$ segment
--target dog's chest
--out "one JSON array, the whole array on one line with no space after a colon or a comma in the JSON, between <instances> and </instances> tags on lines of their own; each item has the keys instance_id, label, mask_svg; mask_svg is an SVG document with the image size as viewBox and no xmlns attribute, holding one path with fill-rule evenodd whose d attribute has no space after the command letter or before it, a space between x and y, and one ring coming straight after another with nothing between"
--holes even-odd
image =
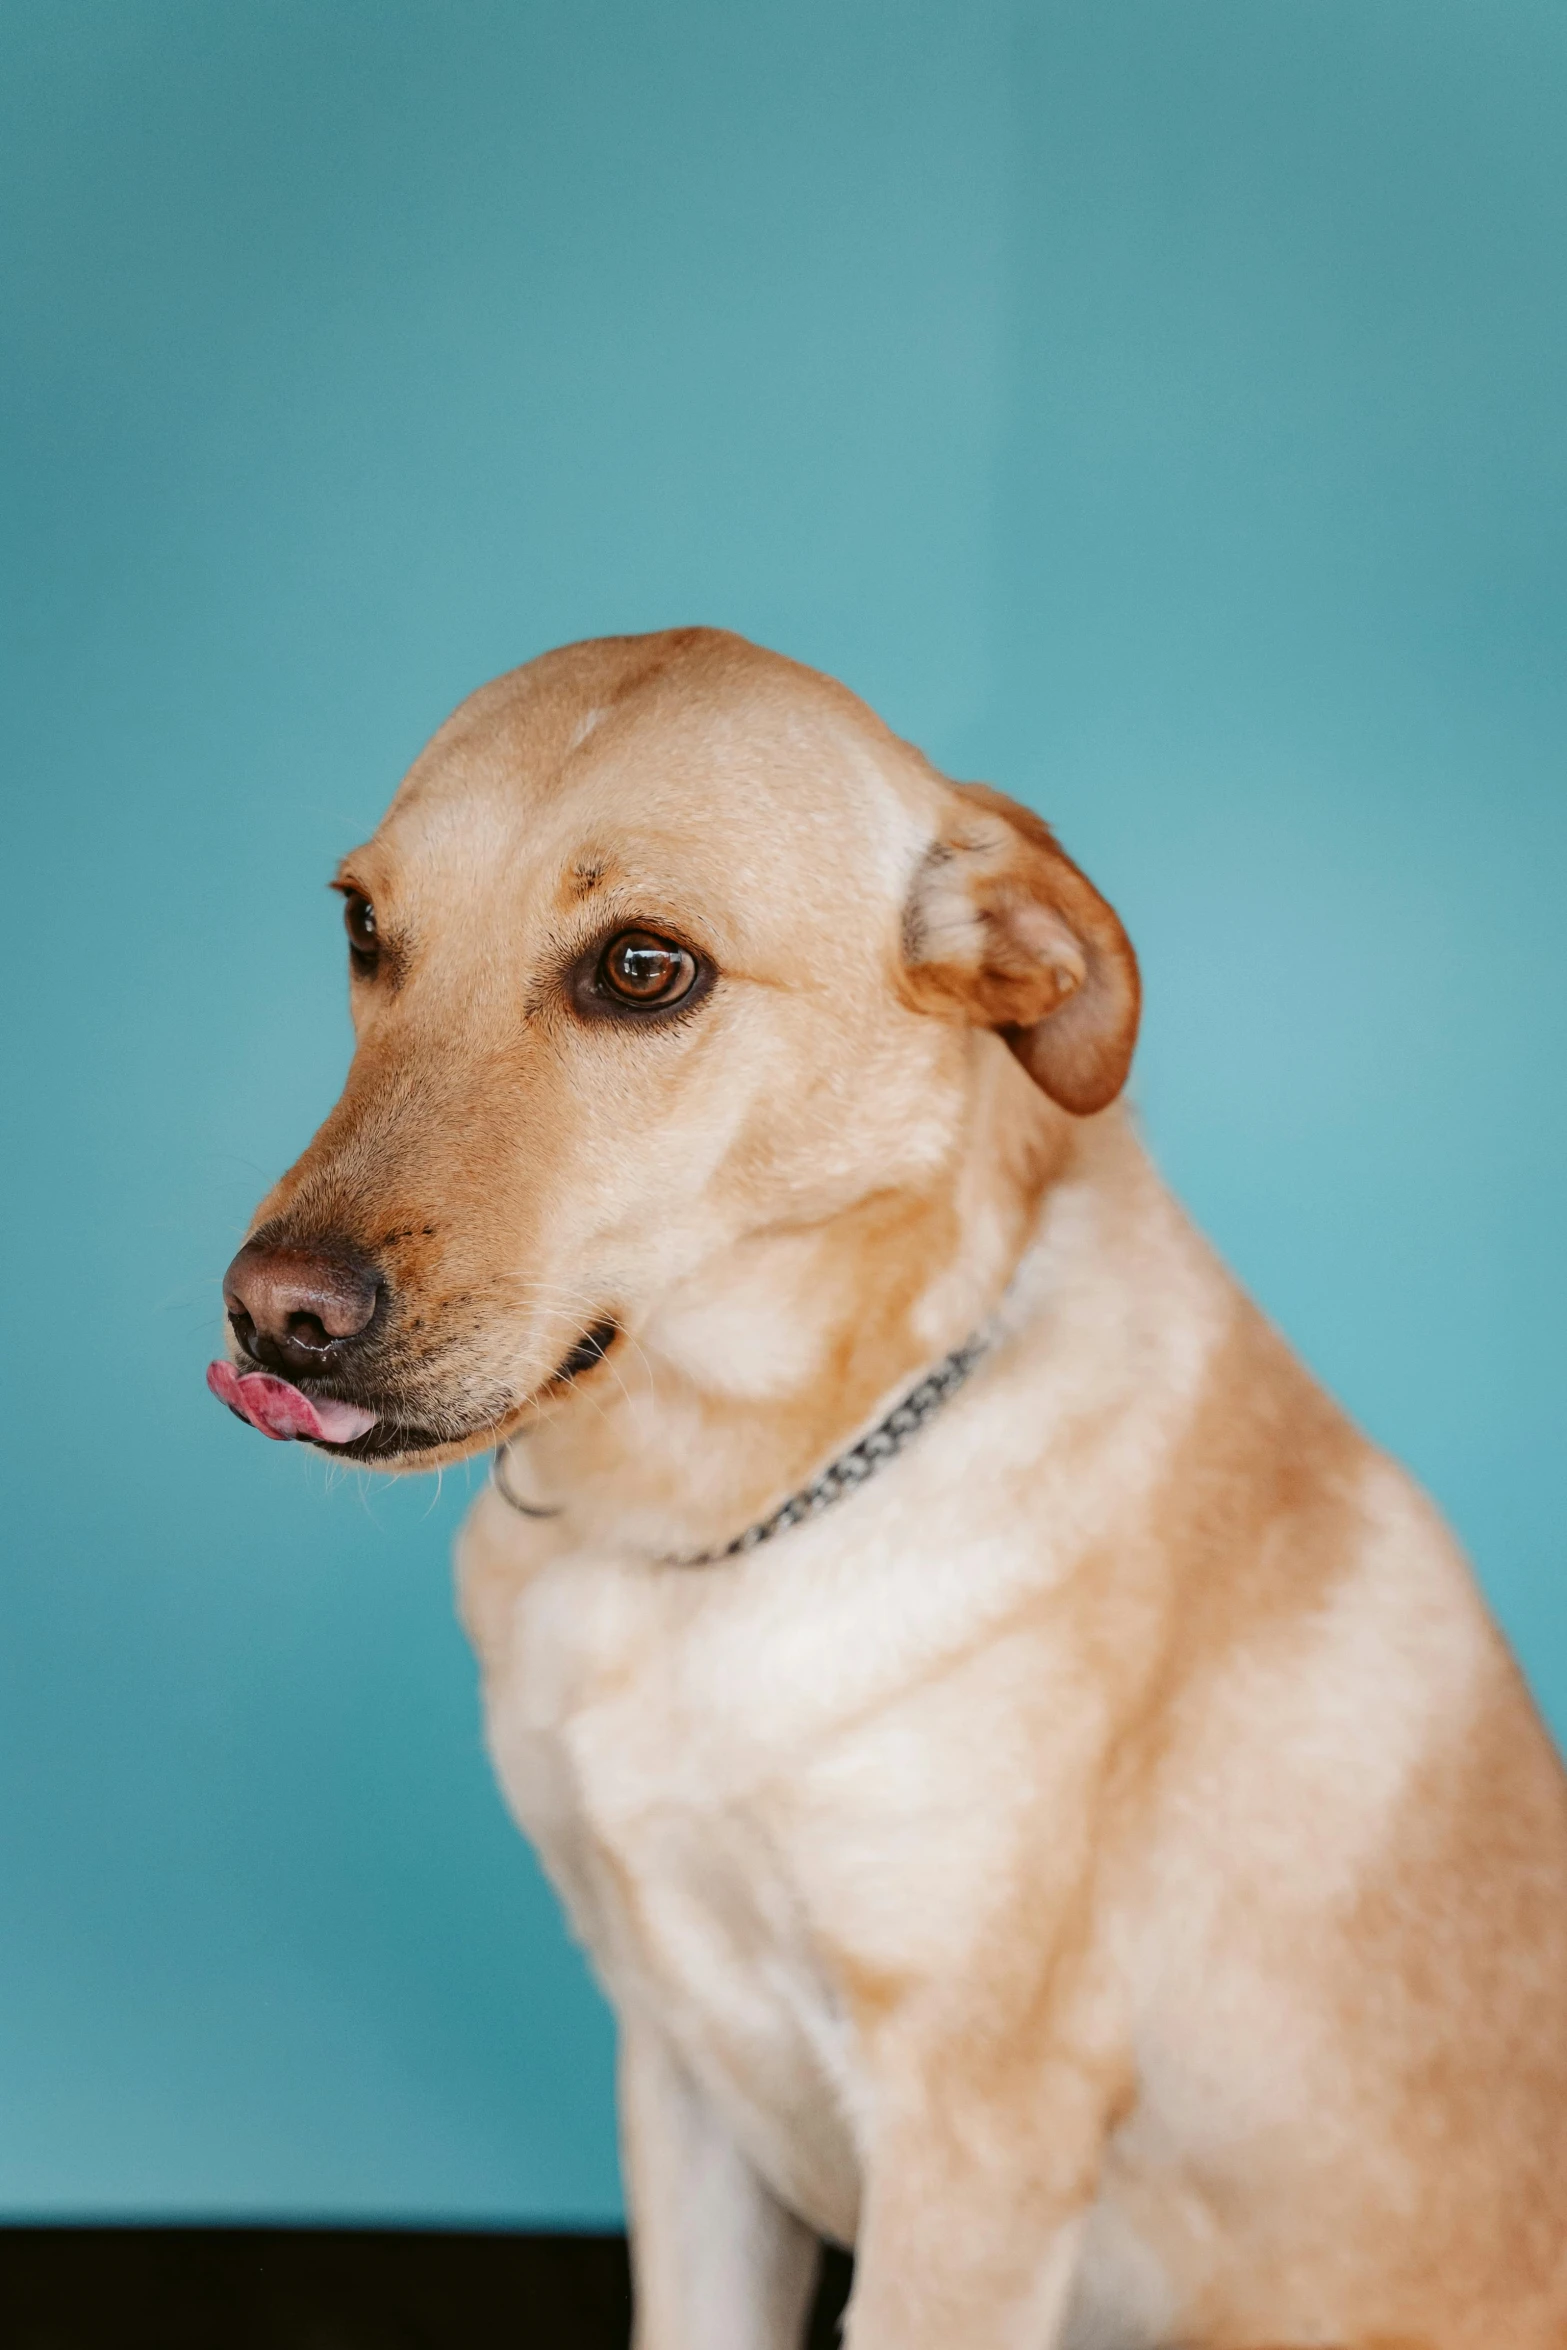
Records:
<instances>
[{"instance_id":1,"label":"dog's chest","mask_svg":"<svg viewBox=\"0 0 1567 2350\"><path fill-rule=\"evenodd\" d=\"M514 1605L504 1657L486 1657L490 1743L509 1802L540 1853L618 2009L654 2018L705 2087L764 2176L824 2231L852 2238L857 2198L855 2045L816 1913L814 1871L800 1851L802 1801L811 1775L812 1736L766 1684L765 1651L703 1640L699 1631L646 1621L635 1584L577 1574L568 1593L552 1572L528 1587Z\"/></svg>"},{"instance_id":2,"label":"dog's chest","mask_svg":"<svg viewBox=\"0 0 1567 2350\"><path fill-rule=\"evenodd\" d=\"M936 1676L912 1694L868 1699L863 1663L877 1651L871 1628L831 1609L791 1612L763 1588L756 1605L722 1605L610 1570L561 1562L522 1587L484 1647L491 1747L511 1804L538 1848L619 2008L656 2017L773 2186L826 2232L852 2236L857 2196L856 2117L865 2106L852 1999L855 1982L941 1967L959 1954L934 1945L980 1930L987 1896L1006 1875L1009 1812L995 1790L1010 1774L1003 1727L982 1751L972 1735L974 1697Z\"/></svg>"},{"instance_id":3,"label":"dog's chest","mask_svg":"<svg viewBox=\"0 0 1567 2350\"><path fill-rule=\"evenodd\" d=\"M1091 1739L1074 1686L1045 1634L1024 1629L977 1640L959 1605L940 1622L921 1620L918 1599L943 1573L936 1528L905 1521L898 1529L915 1566L910 1584L879 1585L874 1557L805 1586L820 1530L803 1531L775 1593L713 1605L717 1584L682 1594L593 1562L563 1560L526 1581L507 1579L503 1605L467 1611L485 1664L490 1748L511 1805L545 1862L624 2022L650 2015L677 2049L774 2193L824 2234L852 2243L860 2204L862 2125L872 2115L871 2075L855 2014L898 1982L985 1987L988 1954L1036 1931L1042 1864L1076 1752ZM1085 2243L1083 2301L1067 2338L1076 2350L1157 2340L1140 2249L1106 2212ZM975 1582L971 1558L955 1561L965 1587Z\"/></svg>"}]
</instances>

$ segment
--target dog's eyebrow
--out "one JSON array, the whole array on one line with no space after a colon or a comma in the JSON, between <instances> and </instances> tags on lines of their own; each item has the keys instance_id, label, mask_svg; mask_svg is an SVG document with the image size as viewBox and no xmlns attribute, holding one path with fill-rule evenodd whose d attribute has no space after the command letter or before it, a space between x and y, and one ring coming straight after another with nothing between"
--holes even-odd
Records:
<instances>
[{"instance_id":1,"label":"dog's eyebrow","mask_svg":"<svg viewBox=\"0 0 1567 2350\"><path fill-rule=\"evenodd\" d=\"M607 858L593 857L580 860L566 873L564 884L566 890L572 898L579 900L591 894L603 884L610 874L610 862Z\"/></svg>"}]
</instances>

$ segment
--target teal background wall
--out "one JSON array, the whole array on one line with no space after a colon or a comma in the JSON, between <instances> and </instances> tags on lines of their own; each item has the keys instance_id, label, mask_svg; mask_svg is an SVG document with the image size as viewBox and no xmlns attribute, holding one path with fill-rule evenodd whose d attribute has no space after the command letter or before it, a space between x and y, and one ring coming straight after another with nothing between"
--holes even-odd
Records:
<instances>
[{"instance_id":1,"label":"teal background wall","mask_svg":"<svg viewBox=\"0 0 1567 2350\"><path fill-rule=\"evenodd\" d=\"M1559 1729L1567 1725L1567 1261L1561 1212L1567 1159L1567 16L1553 0L663 1L33 1L0 9L4 623L4 1496L0 1601L0 2212L599 2220L617 2210L607 2020L489 1783L446 1563L465 1483L366 1484L246 1435L204 1395L219 1276L255 1197L329 1106L348 1052L340 929L322 884L451 703L487 675L576 634L724 622L841 674L945 764L1035 800L1122 907L1144 954L1151 1006L1136 1088L1162 1161L1200 1218L1333 1388L1425 1477L1455 1519Z\"/></svg>"}]
</instances>

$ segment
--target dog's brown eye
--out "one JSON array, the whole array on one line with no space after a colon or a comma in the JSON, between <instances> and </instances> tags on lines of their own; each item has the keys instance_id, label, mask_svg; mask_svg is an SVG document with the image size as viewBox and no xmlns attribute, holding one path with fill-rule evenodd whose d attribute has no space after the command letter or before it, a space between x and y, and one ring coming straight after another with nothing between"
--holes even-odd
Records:
<instances>
[{"instance_id":1,"label":"dog's brown eye","mask_svg":"<svg viewBox=\"0 0 1567 2350\"><path fill-rule=\"evenodd\" d=\"M630 930L613 939L605 950L600 968L602 980L609 991L627 1003L647 1007L672 1005L688 993L696 977L696 962L687 949L647 932Z\"/></svg>"},{"instance_id":2,"label":"dog's brown eye","mask_svg":"<svg viewBox=\"0 0 1567 2350\"><path fill-rule=\"evenodd\" d=\"M379 939L374 908L370 900L359 891L345 892L344 922L350 945L352 962L356 971L366 976L374 968L379 949Z\"/></svg>"},{"instance_id":3,"label":"dog's brown eye","mask_svg":"<svg viewBox=\"0 0 1567 2350\"><path fill-rule=\"evenodd\" d=\"M668 936L636 926L613 934L604 942L591 945L564 976L569 1000L584 1020L657 1025L668 1015L683 1017L701 1003L719 977L713 964L704 956Z\"/></svg>"}]
</instances>

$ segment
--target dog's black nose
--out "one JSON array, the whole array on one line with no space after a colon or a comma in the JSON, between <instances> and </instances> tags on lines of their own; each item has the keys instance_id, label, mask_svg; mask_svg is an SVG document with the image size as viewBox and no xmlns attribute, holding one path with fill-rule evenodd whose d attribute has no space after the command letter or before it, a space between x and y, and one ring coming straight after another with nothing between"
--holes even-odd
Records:
<instances>
[{"instance_id":1,"label":"dog's black nose","mask_svg":"<svg viewBox=\"0 0 1567 2350\"><path fill-rule=\"evenodd\" d=\"M257 1239L247 1243L234 1258L224 1278L223 1291L228 1317L240 1348L255 1361L286 1377L335 1369L372 1323L383 1287L379 1273L348 1246L328 1242L307 1244Z\"/></svg>"}]
</instances>

